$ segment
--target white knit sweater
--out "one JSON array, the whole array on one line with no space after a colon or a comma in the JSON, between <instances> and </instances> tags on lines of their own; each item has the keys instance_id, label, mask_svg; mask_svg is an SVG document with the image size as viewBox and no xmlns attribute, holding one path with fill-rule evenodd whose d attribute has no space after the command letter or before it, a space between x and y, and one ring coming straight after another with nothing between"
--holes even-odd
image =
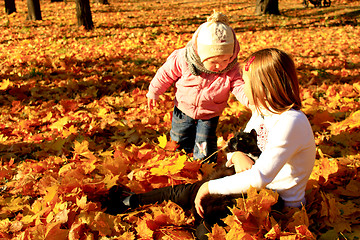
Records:
<instances>
[{"instance_id":1,"label":"white knit sweater","mask_svg":"<svg viewBox=\"0 0 360 240\"><path fill-rule=\"evenodd\" d=\"M270 114L265 116L253 115L246 127L245 132L255 128L259 136L259 129L262 124L267 131L267 141L259 158L251 169L234 175L215 180L209 181L209 190L211 194L229 194L244 193L252 186L258 189L265 188L271 189L278 192L280 196L285 202L285 206L298 207L305 203L305 190L308 179L313 169L315 158L315 143L313 133L309 121L303 112L292 109L281 114Z\"/></svg>"}]
</instances>

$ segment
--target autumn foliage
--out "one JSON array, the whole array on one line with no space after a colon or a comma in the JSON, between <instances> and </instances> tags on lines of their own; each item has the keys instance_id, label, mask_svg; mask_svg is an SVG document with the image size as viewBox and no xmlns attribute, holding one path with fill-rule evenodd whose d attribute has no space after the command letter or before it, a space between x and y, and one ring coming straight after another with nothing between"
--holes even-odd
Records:
<instances>
[{"instance_id":1,"label":"autumn foliage","mask_svg":"<svg viewBox=\"0 0 360 240\"><path fill-rule=\"evenodd\" d=\"M171 90L161 97L158 108L151 112L146 109L146 89L157 69L174 49L184 46L197 28L215 8L229 15L241 47L239 61L243 60L249 53L265 47L277 47L292 55L298 67L304 110L311 122L317 143L317 161L306 191L307 203L301 210L288 209L283 212L271 212L271 206L277 203L278 195L269 191L249 189L249 199L239 199L230 216L224 220L227 227L215 225L209 239L357 239L360 234L360 181L359 172L360 106L359 97L360 41L359 14L360 2L356 0L333 0L330 8L303 8L300 1L280 0L280 16L254 16L255 1L214 0L202 1L110 1L110 5L91 4L95 29L89 32L77 27L74 1L52 3L41 0L42 21L26 21L26 1L16 1L17 13L0 16L0 210L0 239L58 239L193 239L194 217L173 203L169 202L144 207L118 216L106 215L99 202L100 197L114 184L124 184L134 192L141 192L178 183L190 183L201 179L212 167L193 160L182 152L175 151L177 145L169 140L173 94ZM224 144L232 133L244 126L251 114L232 97L221 118L218 130L219 145ZM220 152L219 162L225 158ZM0 7L4 9L3 0Z\"/></svg>"}]
</instances>

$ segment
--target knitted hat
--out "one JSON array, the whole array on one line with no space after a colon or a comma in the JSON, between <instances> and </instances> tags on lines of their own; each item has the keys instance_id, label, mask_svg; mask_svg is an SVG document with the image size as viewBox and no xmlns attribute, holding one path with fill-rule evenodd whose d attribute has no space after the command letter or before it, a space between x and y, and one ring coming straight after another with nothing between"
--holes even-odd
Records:
<instances>
[{"instance_id":1,"label":"knitted hat","mask_svg":"<svg viewBox=\"0 0 360 240\"><path fill-rule=\"evenodd\" d=\"M202 62L207 59L211 57L223 55L233 55L234 49L235 40L234 34L232 28L228 24L228 18L223 14L219 12L215 12L208 18L207 22L202 24L198 29L197 40L196 38L197 46L197 52Z\"/></svg>"}]
</instances>

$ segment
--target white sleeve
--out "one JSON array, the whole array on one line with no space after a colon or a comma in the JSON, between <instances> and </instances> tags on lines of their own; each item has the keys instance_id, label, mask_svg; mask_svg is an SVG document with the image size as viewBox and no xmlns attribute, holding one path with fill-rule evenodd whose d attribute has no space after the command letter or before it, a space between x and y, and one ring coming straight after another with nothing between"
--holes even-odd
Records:
<instances>
[{"instance_id":1,"label":"white sleeve","mask_svg":"<svg viewBox=\"0 0 360 240\"><path fill-rule=\"evenodd\" d=\"M257 189L264 188L267 184L271 183L276 176L283 167L298 150L302 140L303 124L300 124L296 121L286 118L278 121L270 130L268 136L268 142L265 149L260 156L251 169L233 175L218 179L209 181L209 192L212 194L232 194L245 193L251 186Z\"/></svg>"}]
</instances>

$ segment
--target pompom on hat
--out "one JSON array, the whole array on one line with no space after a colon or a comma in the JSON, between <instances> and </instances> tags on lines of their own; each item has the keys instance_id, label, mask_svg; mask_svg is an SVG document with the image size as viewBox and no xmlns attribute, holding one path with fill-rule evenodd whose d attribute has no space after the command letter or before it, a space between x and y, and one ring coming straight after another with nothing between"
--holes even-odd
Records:
<instances>
[{"instance_id":1,"label":"pompom on hat","mask_svg":"<svg viewBox=\"0 0 360 240\"><path fill-rule=\"evenodd\" d=\"M235 38L234 33L232 29L229 25L229 21L226 15L225 15L220 12L214 12L214 13L206 20L208 21L204 23L197 29L196 46L198 55L200 58L201 62L209 58L222 55L233 55L234 51Z\"/></svg>"}]
</instances>

